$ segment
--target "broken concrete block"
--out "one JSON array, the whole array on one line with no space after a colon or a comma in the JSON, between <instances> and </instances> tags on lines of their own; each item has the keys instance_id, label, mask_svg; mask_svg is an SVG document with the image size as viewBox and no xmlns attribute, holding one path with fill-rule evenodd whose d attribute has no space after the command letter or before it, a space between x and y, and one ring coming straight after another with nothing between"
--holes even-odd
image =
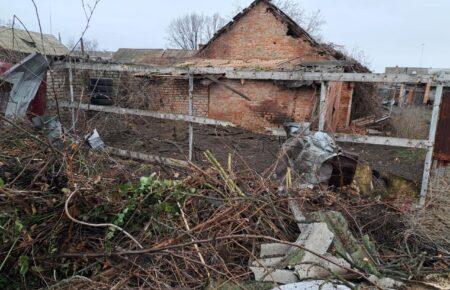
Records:
<instances>
[{"instance_id":1,"label":"broken concrete block","mask_svg":"<svg viewBox=\"0 0 450 290\"><path fill-rule=\"evenodd\" d=\"M337 264L332 263L317 256L312 259L308 261L305 261L295 267L295 270L300 280L307 279L322 279L328 277L333 274L344 275L347 271L343 267L347 268L351 267L349 263L343 259L335 257L330 254L326 254L325 257L330 260Z\"/></svg>"},{"instance_id":2,"label":"broken concrete block","mask_svg":"<svg viewBox=\"0 0 450 290\"><path fill-rule=\"evenodd\" d=\"M243 290L241 289L250 290L269 290L276 286L276 284L272 282L243 282L235 283L231 281L223 282L216 281L212 281L208 287L204 290Z\"/></svg>"},{"instance_id":3,"label":"broken concrete block","mask_svg":"<svg viewBox=\"0 0 450 290\"><path fill-rule=\"evenodd\" d=\"M383 289L397 289L403 286L405 284L403 283L390 278L378 278L377 276L373 275L372 274L369 278L370 281L378 285L379 286Z\"/></svg>"},{"instance_id":4,"label":"broken concrete block","mask_svg":"<svg viewBox=\"0 0 450 290\"><path fill-rule=\"evenodd\" d=\"M315 252L319 254L325 254L328 250L334 239L334 234L328 228L327 224L323 222L319 223L313 223L308 225L305 231L301 233L298 239L295 243ZM309 252L299 248L292 247L288 254L286 261L288 266L295 266L302 263L305 259L308 261L314 259L315 255Z\"/></svg>"},{"instance_id":5,"label":"broken concrete block","mask_svg":"<svg viewBox=\"0 0 450 290\"><path fill-rule=\"evenodd\" d=\"M373 177L372 170L369 165L365 164L358 164L355 174L354 179L357 184L359 188L361 193L366 195L371 194L374 188L373 185Z\"/></svg>"},{"instance_id":6,"label":"broken concrete block","mask_svg":"<svg viewBox=\"0 0 450 290\"><path fill-rule=\"evenodd\" d=\"M277 243L268 243L266 244L262 244L261 246L260 257L263 258L273 257L280 256L285 256L288 252L290 250L291 246L285 244Z\"/></svg>"},{"instance_id":7,"label":"broken concrete block","mask_svg":"<svg viewBox=\"0 0 450 290\"><path fill-rule=\"evenodd\" d=\"M329 282L329 281L318 280L316 281L307 281L291 284L276 287L271 290L318 290L316 289L325 290L350 290L350 288L342 284Z\"/></svg>"},{"instance_id":8,"label":"broken concrete block","mask_svg":"<svg viewBox=\"0 0 450 290\"><path fill-rule=\"evenodd\" d=\"M252 266L259 267L268 267L277 268L281 263L284 259L284 257L277 257L273 258L259 259L252 263Z\"/></svg>"},{"instance_id":9,"label":"broken concrete block","mask_svg":"<svg viewBox=\"0 0 450 290\"><path fill-rule=\"evenodd\" d=\"M269 269L261 267L250 267L251 270L254 274L256 282L257 281L270 282L274 282L282 284L286 284L298 282L299 280L297 276L294 271L286 270L273 269Z\"/></svg>"},{"instance_id":10,"label":"broken concrete block","mask_svg":"<svg viewBox=\"0 0 450 290\"><path fill-rule=\"evenodd\" d=\"M342 214L338 212L328 211L330 212L315 212L310 216L315 220L325 222L327 223L329 229L334 233L335 237L333 243L335 250L340 256L348 258L356 267L364 270L371 274L380 276L377 265L372 258L372 253L376 250L372 248L370 249L365 248L365 243L359 242L350 231L346 220Z\"/></svg>"}]
</instances>

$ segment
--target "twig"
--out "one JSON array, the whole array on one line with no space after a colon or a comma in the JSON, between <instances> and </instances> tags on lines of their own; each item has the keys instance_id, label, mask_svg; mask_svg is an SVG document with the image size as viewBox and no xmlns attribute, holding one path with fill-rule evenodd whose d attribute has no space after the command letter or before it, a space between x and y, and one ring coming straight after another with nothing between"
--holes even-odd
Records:
<instances>
[{"instance_id":1,"label":"twig","mask_svg":"<svg viewBox=\"0 0 450 290\"><path fill-rule=\"evenodd\" d=\"M12 251L17 243L20 237L21 236L18 236L9 250L1 265L0 266L0 273L3 268L3 267L10 256Z\"/></svg>"},{"instance_id":2,"label":"twig","mask_svg":"<svg viewBox=\"0 0 450 290\"><path fill-rule=\"evenodd\" d=\"M19 130L25 133L30 137L36 141L51 148L52 150L61 154L63 154L63 153L50 144L42 140L26 130L1 115L0 114L0 119L6 122L14 127Z\"/></svg>"},{"instance_id":3,"label":"twig","mask_svg":"<svg viewBox=\"0 0 450 290\"><path fill-rule=\"evenodd\" d=\"M204 258L198 246L198 244L194 244L194 247L198 255L200 260L205 267L205 269L207 273L209 279L211 280L211 275L209 272L207 266L206 268L206 263ZM184 224L187 231L189 231L191 230L187 220L184 212L179 202L177 202L178 207L179 207Z\"/></svg>"},{"instance_id":4,"label":"twig","mask_svg":"<svg viewBox=\"0 0 450 290\"><path fill-rule=\"evenodd\" d=\"M357 270L347 267L343 266L336 262L326 257L325 256L307 248L302 245L277 239L272 237L260 235L230 235L226 236L218 237L207 239L188 242L176 245L171 245L164 247L156 247L147 248L140 250L132 251L114 252L109 254L107 253L77 253L63 254L58 257L80 257L89 258L106 257L124 255L158 254L166 251L184 247L191 246L195 244L199 244L210 243L218 241L238 239L255 239L264 240L287 245L301 249L310 253L334 265L347 271L357 275L365 280L372 285L379 289L383 289L373 282L363 273Z\"/></svg>"},{"instance_id":5,"label":"twig","mask_svg":"<svg viewBox=\"0 0 450 290\"><path fill-rule=\"evenodd\" d=\"M97 224L89 223L78 220L71 216L71 215L68 208L70 201L77 191L78 190L76 190L71 193L70 194L65 203L65 213L69 219L76 223L83 225L94 227L111 227L116 229L120 231L132 240L140 249L144 249L142 245L130 234L119 226L109 223L105 223Z\"/></svg>"}]
</instances>

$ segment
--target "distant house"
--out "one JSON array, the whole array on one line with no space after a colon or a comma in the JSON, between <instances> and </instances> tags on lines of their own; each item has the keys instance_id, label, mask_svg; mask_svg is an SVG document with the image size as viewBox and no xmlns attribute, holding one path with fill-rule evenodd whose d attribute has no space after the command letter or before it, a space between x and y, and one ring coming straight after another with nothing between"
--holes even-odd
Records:
<instances>
[{"instance_id":1,"label":"distant house","mask_svg":"<svg viewBox=\"0 0 450 290\"><path fill-rule=\"evenodd\" d=\"M113 58L115 52L111 51L103 50L89 51L85 51L83 56L82 51L76 50L71 53L71 56L79 57L87 59L92 61L107 62L111 62Z\"/></svg>"},{"instance_id":2,"label":"distant house","mask_svg":"<svg viewBox=\"0 0 450 290\"><path fill-rule=\"evenodd\" d=\"M193 50L173 49L136 49L122 48L115 52L111 61L124 64L136 64L159 65L172 65L181 62L185 61L193 57L197 52Z\"/></svg>"},{"instance_id":3,"label":"distant house","mask_svg":"<svg viewBox=\"0 0 450 290\"><path fill-rule=\"evenodd\" d=\"M69 50L55 37L53 35L45 34L42 35L37 32L28 31L10 27L0 26L0 61L14 63L16 63L22 59L27 55L35 52L39 52L42 54L50 56L60 56L68 54Z\"/></svg>"},{"instance_id":4,"label":"distant house","mask_svg":"<svg viewBox=\"0 0 450 290\"><path fill-rule=\"evenodd\" d=\"M383 97L390 100L394 99L399 105L413 105L428 104L433 102L435 98L436 87L434 86L423 84L391 84L382 86L380 90ZM450 73L450 69L434 68L410 67L400 67L385 67L385 74L398 74L421 75L428 75L444 73Z\"/></svg>"}]
</instances>

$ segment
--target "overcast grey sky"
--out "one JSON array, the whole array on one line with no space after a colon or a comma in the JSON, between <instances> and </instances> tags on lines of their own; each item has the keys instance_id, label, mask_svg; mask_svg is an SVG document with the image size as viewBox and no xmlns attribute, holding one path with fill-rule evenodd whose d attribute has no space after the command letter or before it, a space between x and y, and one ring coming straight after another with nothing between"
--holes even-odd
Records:
<instances>
[{"instance_id":1,"label":"overcast grey sky","mask_svg":"<svg viewBox=\"0 0 450 290\"><path fill-rule=\"evenodd\" d=\"M323 30L324 40L345 46L349 48L358 47L371 57L372 69L381 73L386 66L419 66L443 68L450 67L450 0L298 0L308 12L320 9L327 22ZM173 18L194 11L210 14L217 12L229 18L238 5L245 6L253 1L250 0L102 0L96 11L86 36L97 39L102 49L115 50L120 47L137 48L166 48L166 27ZM85 23L85 19L80 0L37 0L44 32L56 34L61 33L63 41L79 37ZM13 15L17 15L29 29L38 31L37 21L31 0L0 0L0 19L5 20L11 19ZM421 59L422 46L424 46L424 55ZM84 0L88 3L94 0Z\"/></svg>"}]
</instances>

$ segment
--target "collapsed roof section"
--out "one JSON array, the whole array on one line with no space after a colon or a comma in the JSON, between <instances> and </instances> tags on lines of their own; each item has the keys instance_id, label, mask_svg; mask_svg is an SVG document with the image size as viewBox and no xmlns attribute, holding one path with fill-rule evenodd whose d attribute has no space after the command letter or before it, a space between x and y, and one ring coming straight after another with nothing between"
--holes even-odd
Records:
<instances>
[{"instance_id":1,"label":"collapsed roof section","mask_svg":"<svg viewBox=\"0 0 450 290\"><path fill-rule=\"evenodd\" d=\"M114 62L126 64L136 64L159 65L172 65L177 63L182 62L190 58L196 54L196 51L192 50L174 49L140 49L120 48L114 55L112 59Z\"/></svg>"},{"instance_id":2,"label":"collapsed roof section","mask_svg":"<svg viewBox=\"0 0 450 290\"><path fill-rule=\"evenodd\" d=\"M10 27L0 26L0 49L29 54L36 52L38 52L44 55L57 56L67 55L70 51L57 39L52 35L39 33Z\"/></svg>"},{"instance_id":3,"label":"collapsed roof section","mask_svg":"<svg viewBox=\"0 0 450 290\"><path fill-rule=\"evenodd\" d=\"M230 22L217 32L209 42L200 49L196 57L201 58L208 58L209 53L217 47L214 44L226 34L238 28L238 23L251 14L251 12L261 4L265 4L265 11L271 14L279 21L287 26L287 35L297 39L301 39L319 55L324 56L323 62L326 58L332 63L336 63L336 61L340 61L346 72L370 72L370 70L352 58L347 56L343 53L335 48L334 44L328 44L320 43L290 17L269 0L256 0L241 12L234 17ZM293 59L286 59L277 62L280 64L268 67L274 69L285 68L286 66L291 69L303 66L304 61L300 57ZM248 61L254 64L256 68L267 67L267 61L259 59L258 61L254 60ZM202 64L202 61L195 60L194 64ZM233 44L227 43L226 46L229 47ZM211 57L217 59L221 57ZM258 29L254 29L256 33ZM319 64L323 65L324 63Z\"/></svg>"}]
</instances>

